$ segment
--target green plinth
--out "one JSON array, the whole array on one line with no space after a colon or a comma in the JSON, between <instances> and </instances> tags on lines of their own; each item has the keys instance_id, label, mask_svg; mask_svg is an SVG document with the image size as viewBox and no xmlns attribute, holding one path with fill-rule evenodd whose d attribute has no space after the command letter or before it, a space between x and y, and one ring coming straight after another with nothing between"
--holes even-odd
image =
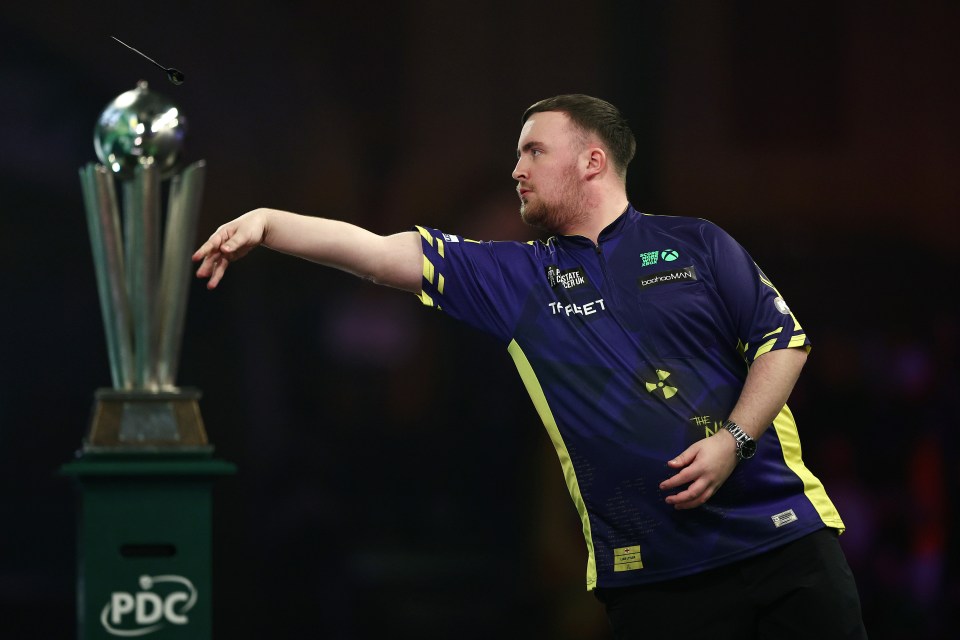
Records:
<instances>
[{"instance_id":1,"label":"green plinth","mask_svg":"<svg viewBox=\"0 0 960 640\"><path fill-rule=\"evenodd\" d=\"M80 489L78 540L78 617L80 638L84 640L141 637L152 639L211 639L212 596L212 486L216 477L236 473L234 464L212 458L210 452L130 452L93 453L87 450L75 461L62 466L61 472L76 479Z\"/></svg>"}]
</instances>

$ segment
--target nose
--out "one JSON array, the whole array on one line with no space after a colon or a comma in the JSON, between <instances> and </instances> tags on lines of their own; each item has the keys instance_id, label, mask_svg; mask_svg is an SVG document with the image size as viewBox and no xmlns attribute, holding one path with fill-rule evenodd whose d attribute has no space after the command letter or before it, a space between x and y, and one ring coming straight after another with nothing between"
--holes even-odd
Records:
<instances>
[{"instance_id":1,"label":"nose","mask_svg":"<svg viewBox=\"0 0 960 640\"><path fill-rule=\"evenodd\" d=\"M512 173L513 180L520 180L528 177L527 167L523 157L521 156L518 160L514 170Z\"/></svg>"}]
</instances>

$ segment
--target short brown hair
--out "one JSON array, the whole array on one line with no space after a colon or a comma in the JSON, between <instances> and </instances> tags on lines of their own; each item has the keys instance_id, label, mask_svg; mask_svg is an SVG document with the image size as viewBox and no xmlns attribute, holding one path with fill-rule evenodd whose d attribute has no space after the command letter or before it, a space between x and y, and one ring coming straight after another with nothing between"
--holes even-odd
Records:
<instances>
[{"instance_id":1,"label":"short brown hair","mask_svg":"<svg viewBox=\"0 0 960 640\"><path fill-rule=\"evenodd\" d=\"M596 134L611 154L617 172L621 177L625 177L627 166L634 156L636 148L635 138L626 120L615 106L601 99L582 94L565 94L539 101L527 108L522 117L521 124L525 123L532 113L554 111L566 113L571 120L584 132Z\"/></svg>"}]
</instances>

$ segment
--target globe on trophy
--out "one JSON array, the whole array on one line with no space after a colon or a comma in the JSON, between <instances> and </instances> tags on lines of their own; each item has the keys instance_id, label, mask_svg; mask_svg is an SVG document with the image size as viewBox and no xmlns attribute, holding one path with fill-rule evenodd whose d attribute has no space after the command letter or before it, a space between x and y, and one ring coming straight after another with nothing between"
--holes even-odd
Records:
<instances>
[{"instance_id":1,"label":"globe on trophy","mask_svg":"<svg viewBox=\"0 0 960 640\"><path fill-rule=\"evenodd\" d=\"M190 260L203 186L205 163L201 160L183 168L179 158L188 124L183 113L170 100L152 91L143 80L135 88L118 96L104 109L95 126L94 147L100 163L88 163L80 172L113 388L97 390L93 418L83 447L86 452L139 449L210 450L198 407L199 391L177 387L175 380L183 334L191 264ZM169 181L169 191L164 195L161 185Z\"/></svg>"}]
</instances>

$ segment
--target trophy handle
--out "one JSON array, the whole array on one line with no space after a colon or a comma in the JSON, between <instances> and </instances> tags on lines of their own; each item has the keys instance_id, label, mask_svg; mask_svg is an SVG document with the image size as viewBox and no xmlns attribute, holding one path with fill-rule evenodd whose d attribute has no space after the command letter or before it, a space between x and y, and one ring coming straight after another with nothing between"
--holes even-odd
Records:
<instances>
[{"instance_id":1,"label":"trophy handle","mask_svg":"<svg viewBox=\"0 0 960 640\"><path fill-rule=\"evenodd\" d=\"M92 250L113 386L118 389L131 389L133 385L133 353L131 341L131 321L128 294L124 275L125 271L119 215L113 176L104 166L89 163L79 171Z\"/></svg>"},{"instance_id":2,"label":"trophy handle","mask_svg":"<svg viewBox=\"0 0 960 640\"><path fill-rule=\"evenodd\" d=\"M161 389L169 390L174 388L184 327L190 278L190 253L195 241L197 221L201 200L206 166L202 160L188 166L183 173L173 178L170 191L161 276L158 294L158 320L157 379Z\"/></svg>"}]
</instances>

